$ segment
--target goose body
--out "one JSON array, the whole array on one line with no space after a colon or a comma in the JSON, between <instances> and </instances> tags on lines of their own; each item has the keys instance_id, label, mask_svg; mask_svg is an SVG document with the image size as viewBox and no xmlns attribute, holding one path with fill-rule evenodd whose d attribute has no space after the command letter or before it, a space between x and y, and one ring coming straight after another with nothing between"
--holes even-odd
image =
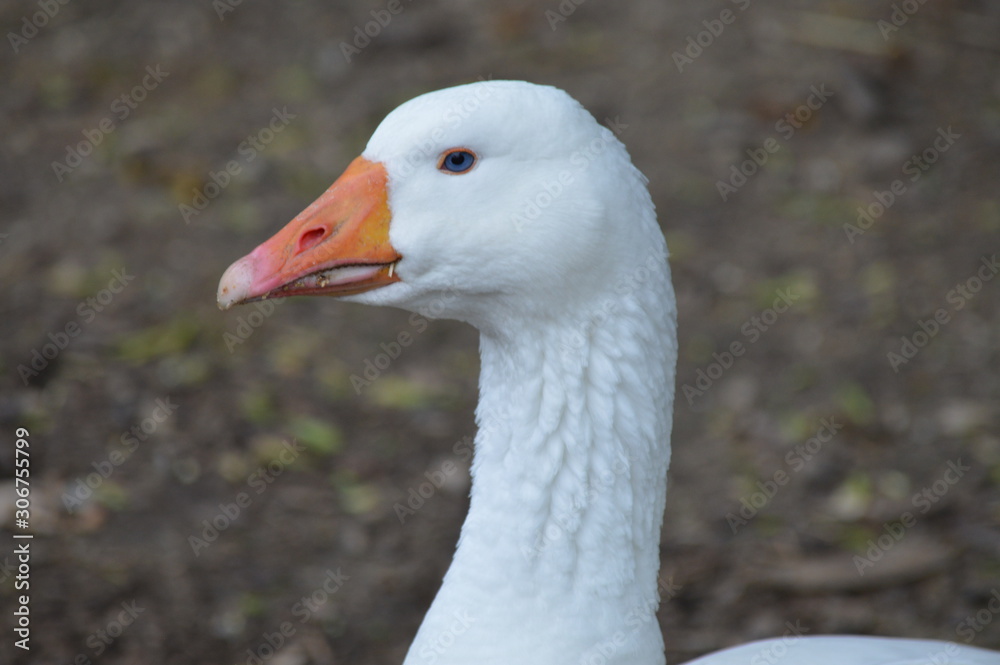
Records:
<instances>
[{"instance_id":1,"label":"goose body","mask_svg":"<svg viewBox=\"0 0 1000 665\"><path fill-rule=\"evenodd\" d=\"M227 270L218 286L220 307L289 295L327 295L466 321L480 330L481 374L470 507L452 563L406 657L405 665L509 664L528 665L660 665L665 647L656 618L660 531L666 492L676 357L676 305L667 262L667 248L643 179L621 143L566 93L554 88L513 81L487 81L425 94L402 105L384 119L363 153L331 188L276 235ZM763 649L783 650L787 665L917 665L947 647L951 665L1000 665L1000 654L940 642L852 637L809 637L752 643L696 659L699 665L757 665Z\"/></svg>"}]
</instances>

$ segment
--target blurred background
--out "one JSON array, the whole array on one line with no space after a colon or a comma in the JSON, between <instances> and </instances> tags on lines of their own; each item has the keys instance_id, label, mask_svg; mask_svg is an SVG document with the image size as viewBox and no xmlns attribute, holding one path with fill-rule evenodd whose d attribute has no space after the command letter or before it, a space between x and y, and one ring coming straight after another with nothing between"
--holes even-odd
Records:
<instances>
[{"instance_id":1,"label":"blurred background","mask_svg":"<svg viewBox=\"0 0 1000 665\"><path fill-rule=\"evenodd\" d=\"M929 637L1000 649L1000 376L1000 285L995 258L1000 247L1000 7L988 1L547 1L158 2L19 0L0 7L1 46L0 411L0 660L7 663L400 663L449 562L465 511L478 364L476 333L463 325L330 301L300 300L219 312L214 295L222 270L290 220L340 174L388 110L419 93L483 78L515 78L560 86L615 128L649 182L668 239L680 307L681 344L670 491L663 535L660 612L670 664L725 646L792 630ZM31 653L15 648L16 583L14 454L17 427L30 432ZM405 331L413 340L405 349L392 346Z\"/></svg>"}]
</instances>

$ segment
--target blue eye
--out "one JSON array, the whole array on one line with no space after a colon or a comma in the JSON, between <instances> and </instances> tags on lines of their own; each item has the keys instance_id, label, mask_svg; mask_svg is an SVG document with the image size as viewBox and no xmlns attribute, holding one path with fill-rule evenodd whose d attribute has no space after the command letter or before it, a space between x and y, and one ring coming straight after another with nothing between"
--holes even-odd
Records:
<instances>
[{"instance_id":1,"label":"blue eye","mask_svg":"<svg viewBox=\"0 0 1000 665\"><path fill-rule=\"evenodd\" d=\"M439 170L451 174L463 174L472 169L476 162L477 157L474 153L465 149L457 148L446 151L442 156L438 165Z\"/></svg>"}]
</instances>

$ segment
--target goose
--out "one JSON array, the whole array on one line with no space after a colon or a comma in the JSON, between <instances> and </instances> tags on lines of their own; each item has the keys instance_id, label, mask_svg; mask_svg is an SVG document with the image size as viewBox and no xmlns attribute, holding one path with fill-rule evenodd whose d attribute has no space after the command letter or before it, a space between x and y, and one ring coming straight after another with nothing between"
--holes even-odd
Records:
<instances>
[{"instance_id":1,"label":"goose","mask_svg":"<svg viewBox=\"0 0 1000 665\"><path fill-rule=\"evenodd\" d=\"M646 184L620 140L563 90L525 82L489 80L431 92L403 103L381 121L363 152L323 194L279 232L225 270L218 288L219 307L299 295L325 295L467 322L479 330L481 363L469 508L451 564L405 658L404 665L659 665L665 662L663 637L656 619L660 533L666 495L677 352L676 307L664 240ZM691 661L700 665L918 665L1000 665L1000 654L949 642L853 636L779 637L726 649Z\"/></svg>"}]
</instances>

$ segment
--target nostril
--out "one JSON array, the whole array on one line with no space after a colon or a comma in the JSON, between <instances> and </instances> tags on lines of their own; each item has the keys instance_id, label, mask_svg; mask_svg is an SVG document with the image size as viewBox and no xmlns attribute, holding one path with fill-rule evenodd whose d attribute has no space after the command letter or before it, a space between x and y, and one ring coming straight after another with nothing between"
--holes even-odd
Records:
<instances>
[{"instance_id":1,"label":"nostril","mask_svg":"<svg viewBox=\"0 0 1000 665\"><path fill-rule=\"evenodd\" d=\"M296 253L299 254L311 248L320 242L324 237L327 231L323 228L314 228L307 231L300 236Z\"/></svg>"}]
</instances>

